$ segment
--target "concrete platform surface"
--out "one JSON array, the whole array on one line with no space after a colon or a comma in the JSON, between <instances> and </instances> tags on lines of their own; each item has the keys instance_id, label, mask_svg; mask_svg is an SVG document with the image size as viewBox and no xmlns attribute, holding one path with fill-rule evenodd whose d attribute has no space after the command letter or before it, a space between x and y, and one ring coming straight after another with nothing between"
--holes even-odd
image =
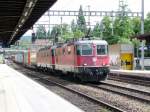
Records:
<instances>
[{"instance_id":1,"label":"concrete platform surface","mask_svg":"<svg viewBox=\"0 0 150 112\"><path fill-rule=\"evenodd\" d=\"M44 87L25 76L18 72L14 70L8 66L4 64L1 64L0 67L0 112L84 112L67 101L50 91Z\"/></svg>"},{"instance_id":2,"label":"concrete platform surface","mask_svg":"<svg viewBox=\"0 0 150 112\"><path fill-rule=\"evenodd\" d=\"M119 73L117 74L121 73L119 74L129 75L138 76L150 78L150 71L146 70L115 70L111 69L110 72L113 73Z\"/></svg>"}]
</instances>

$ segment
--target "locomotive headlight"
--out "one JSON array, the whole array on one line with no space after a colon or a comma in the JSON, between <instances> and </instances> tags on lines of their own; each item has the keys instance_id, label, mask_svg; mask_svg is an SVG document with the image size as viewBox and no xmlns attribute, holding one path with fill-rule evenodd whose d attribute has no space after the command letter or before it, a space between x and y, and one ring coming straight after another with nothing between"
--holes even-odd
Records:
<instances>
[{"instance_id":1,"label":"locomotive headlight","mask_svg":"<svg viewBox=\"0 0 150 112\"><path fill-rule=\"evenodd\" d=\"M87 64L85 63L82 65L87 66Z\"/></svg>"},{"instance_id":2,"label":"locomotive headlight","mask_svg":"<svg viewBox=\"0 0 150 112\"><path fill-rule=\"evenodd\" d=\"M107 67L111 66L107 64L106 67Z\"/></svg>"},{"instance_id":3,"label":"locomotive headlight","mask_svg":"<svg viewBox=\"0 0 150 112\"><path fill-rule=\"evenodd\" d=\"M107 64L104 63L101 65L105 66Z\"/></svg>"},{"instance_id":4,"label":"locomotive headlight","mask_svg":"<svg viewBox=\"0 0 150 112\"><path fill-rule=\"evenodd\" d=\"M93 57L92 60L94 62L98 61L97 60L97 57Z\"/></svg>"}]
</instances>

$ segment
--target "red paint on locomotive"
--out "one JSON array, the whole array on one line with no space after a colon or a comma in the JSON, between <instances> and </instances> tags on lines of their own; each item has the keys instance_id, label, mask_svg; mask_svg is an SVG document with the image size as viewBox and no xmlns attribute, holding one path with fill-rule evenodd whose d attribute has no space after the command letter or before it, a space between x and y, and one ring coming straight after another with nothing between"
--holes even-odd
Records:
<instances>
[{"instance_id":1,"label":"red paint on locomotive","mask_svg":"<svg viewBox=\"0 0 150 112\"><path fill-rule=\"evenodd\" d=\"M82 79L85 81L96 81L103 80L106 78L109 71L109 60L107 48L107 42L102 40L97 40L99 41L93 40L85 40L87 41L82 40L84 41L79 41L67 44L65 44L61 46L51 47L47 48L43 48L38 52L38 56L40 56L40 60L38 57L37 64L38 66L47 67L48 67L48 65L52 66L52 69L54 69L57 71L61 71L65 73L70 73L70 72L81 79L82 81Z\"/></svg>"},{"instance_id":2,"label":"red paint on locomotive","mask_svg":"<svg viewBox=\"0 0 150 112\"><path fill-rule=\"evenodd\" d=\"M28 63L26 64L30 65L31 64L30 59L30 47L28 50Z\"/></svg>"}]
</instances>

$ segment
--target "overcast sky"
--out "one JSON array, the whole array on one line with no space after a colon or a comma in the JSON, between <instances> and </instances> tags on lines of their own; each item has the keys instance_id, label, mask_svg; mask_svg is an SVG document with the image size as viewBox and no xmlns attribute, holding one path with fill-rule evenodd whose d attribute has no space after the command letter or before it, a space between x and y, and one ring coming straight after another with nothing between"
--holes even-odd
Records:
<instances>
[{"instance_id":1,"label":"overcast sky","mask_svg":"<svg viewBox=\"0 0 150 112\"><path fill-rule=\"evenodd\" d=\"M88 7L86 6L90 5L90 10L107 11L113 11L111 10L115 11L118 10L119 2L119 0L57 0L57 1L51 8L51 10L79 10L80 5L82 5L83 9L84 10L88 10ZM137 12L141 11L141 0L125 0L123 1L127 1L128 5L129 5L128 8L132 11L137 11ZM144 0L145 2L145 16L149 11L150 13L150 0ZM60 21L60 17L51 17L51 23L56 24L54 23L59 24L61 20ZM72 19L75 19L75 17L63 17L63 23L70 23ZM43 17L38 21L44 21L39 23L44 23L48 24L48 18L44 17ZM100 20L98 16L97 18L91 18L91 22L93 25L95 21L95 23ZM29 31L24 35L31 35L31 31Z\"/></svg>"},{"instance_id":2,"label":"overcast sky","mask_svg":"<svg viewBox=\"0 0 150 112\"><path fill-rule=\"evenodd\" d=\"M85 11L86 9L87 11L87 5L90 5L91 6L91 10L116 10L118 9L119 1L120 0L58 0L52 7L51 9L55 9L59 10L63 9L70 10L78 10L80 5L82 5ZM123 0L126 1L128 3L129 7L132 11L140 11L141 9L141 0ZM145 2L145 12L148 13L146 12L150 11L150 0L144 0Z\"/></svg>"}]
</instances>

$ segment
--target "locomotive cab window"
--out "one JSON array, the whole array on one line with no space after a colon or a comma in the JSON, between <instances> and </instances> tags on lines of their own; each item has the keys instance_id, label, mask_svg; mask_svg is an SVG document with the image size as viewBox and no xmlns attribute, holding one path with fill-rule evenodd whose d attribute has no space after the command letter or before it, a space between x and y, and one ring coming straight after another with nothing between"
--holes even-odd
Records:
<instances>
[{"instance_id":1,"label":"locomotive cab window","mask_svg":"<svg viewBox=\"0 0 150 112\"><path fill-rule=\"evenodd\" d=\"M82 45L82 55L92 55L92 45L90 44L84 44L86 45Z\"/></svg>"},{"instance_id":2,"label":"locomotive cab window","mask_svg":"<svg viewBox=\"0 0 150 112\"><path fill-rule=\"evenodd\" d=\"M97 55L106 55L107 53L107 46L105 45L97 45Z\"/></svg>"}]
</instances>

